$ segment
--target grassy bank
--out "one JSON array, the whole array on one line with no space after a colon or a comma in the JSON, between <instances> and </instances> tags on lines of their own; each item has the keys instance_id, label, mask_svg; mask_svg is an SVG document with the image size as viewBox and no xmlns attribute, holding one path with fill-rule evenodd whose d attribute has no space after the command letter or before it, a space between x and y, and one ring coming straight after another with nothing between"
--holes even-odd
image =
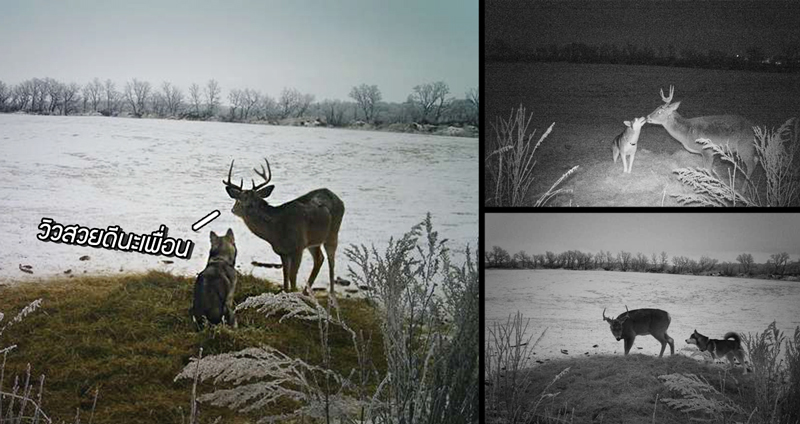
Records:
<instances>
[{"instance_id":1,"label":"grassy bank","mask_svg":"<svg viewBox=\"0 0 800 424\"><path fill-rule=\"evenodd\" d=\"M755 388L750 374L743 376L741 366L732 372L681 355L667 356L661 358L637 354L627 356L606 355L550 361L537 367L522 372L519 377L530 384L526 391L534 401L538 401L540 394L558 394L554 396L544 396L532 422L546 422L673 423L686 423L694 418L702 421L717 422L727 419L732 421L747 422L749 416L745 413L735 414L730 411L721 412L716 416L701 412L681 412L666 405L662 399L683 398L680 394L670 390L658 376L680 373L691 373L707 381L709 386L724 394L727 399L749 412L755 408L754 400ZM569 368L559 379L550 385L556 375ZM502 419L488 422L507 422ZM487 404L488 415L491 406Z\"/></svg>"},{"instance_id":2,"label":"grassy bank","mask_svg":"<svg viewBox=\"0 0 800 424\"><path fill-rule=\"evenodd\" d=\"M800 326L790 338L783 334L772 321L762 333L741 335L748 373L739 365L733 370L726 361L724 365L712 364L708 352L703 353L708 362L678 354L659 357L637 354L584 356L539 360L535 356L535 347L548 330L543 330L535 341L528 331L530 321L519 313L489 328L484 375L486 423L573 423L596 422L631 423L739 422L756 423L800 423ZM785 347L785 358L780 356Z\"/></svg>"},{"instance_id":3,"label":"grassy bank","mask_svg":"<svg viewBox=\"0 0 800 424\"><path fill-rule=\"evenodd\" d=\"M74 422L79 409L82 422L88 422L96 390L99 390L93 422L103 423L120 422L130 423L177 422L188 420L192 381L172 381L202 346L204 356L264 345L272 346L290 355L315 363L320 362L322 355L317 322L286 320L279 324L278 317L266 318L255 310L246 310L237 314L239 329L220 328L196 332L188 314L194 280L161 272L121 276L57 279L47 283L0 287L0 311L6 314L0 328L34 299L42 298L41 308L9 327L0 337L0 349L16 344L16 348L8 353L2 390L12 391L15 375L19 375L22 384L27 364L31 366L31 380L38 389L38 375L45 375L42 408L56 422ZM386 367L377 311L364 300L338 299L343 317L354 330L371 333L372 359L377 369L383 371ZM332 326L329 341L333 369L345 375L358 366L357 358L353 355L350 334ZM235 298L237 303L265 291L276 291L276 287L252 276L240 275ZM253 422L256 415L248 416L201 404L203 423L222 415L222 422ZM289 412L294 405L279 404L270 406L271 413ZM200 384L198 393L211 391L212 384Z\"/></svg>"}]
</instances>

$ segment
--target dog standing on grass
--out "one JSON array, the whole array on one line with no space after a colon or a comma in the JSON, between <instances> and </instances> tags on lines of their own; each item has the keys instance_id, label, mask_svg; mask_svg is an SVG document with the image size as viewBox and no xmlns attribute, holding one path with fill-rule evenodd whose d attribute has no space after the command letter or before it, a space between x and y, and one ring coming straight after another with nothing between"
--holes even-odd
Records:
<instances>
[{"instance_id":1,"label":"dog standing on grass","mask_svg":"<svg viewBox=\"0 0 800 424\"><path fill-rule=\"evenodd\" d=\"M642 126L646 121L646 117L636 117L633 122L629 121L623 121L627 128L613 140L612 149L614 164L618 158L621 154L623 165L623 173L630 173L636 152L638 140ZM630 164L627 163L626 158L630 154Z\"/></svg>"},{"instance_id":2,"label":"dog standing on grass","mask_svg":"<svg viewBox=\"0 0 800 424\"><path fill-rule=\"evenodd\" d=\"M236 248L232 230L230 228L223 237L217 236L212 230L210 234L211 248L206 268L197 276L195 284L193 305L190 311L193 320L200 330L204 325L204 316L211 324L219 324L224 319L227 324L236 328L237 326L234 314L233 301L237 277L235 269Z\"/></svg>"},{"instance_id":3,"label":"dog standing on grass","mask_svg":"<svg viewBox=\"0 0 800 424\"><path fill-rule=\"evenodd\" d=\"M701 352L708 351L713 359L726 357L730 363L732 368L736 366L733 360L734 356L738 359L739 363L743 366L744 370L743 374L747 374L747 368L744 361L744 351L741 346L741 340L739 335L734 332L729 332L725 334L723 340L711 339L695 331L685 343L697 345Z\"/></svg>"}]
</instances>

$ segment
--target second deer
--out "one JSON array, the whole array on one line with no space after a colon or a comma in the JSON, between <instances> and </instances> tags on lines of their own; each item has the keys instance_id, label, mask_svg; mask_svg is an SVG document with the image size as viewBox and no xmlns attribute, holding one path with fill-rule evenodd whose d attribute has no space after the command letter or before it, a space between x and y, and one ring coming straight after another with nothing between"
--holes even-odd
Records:
<instances>
[{"instance_id":1,"label":"second deer","mask_svg":"<svg viewBox=\"0 0 800 424\"><path fill-rule=\"evenodd\" d=\"M624 121L624 124L627 128L619 135L614 140L612 146L612 152L614 163L616 163L618 157L621 156L623 164L623 173L631 173L632 165L634 160L641 129L646 120L646 117L638 117L631 121ZM630 164L627 164L626 157L630 155Z\"/></svg>"},{"instance_id":2,"label":"second deer","mask_svg":"<svg viewBox=\"0 0 800 424\"><path fill-rule=\"evenodd\" d=\"M307 286L303 291L307 295L320 269L323 261L321 246L326 250L330 275L330 299L335 302L334 279L335 254L338 242L338 234L345 209L344 204L335 194L326 188L317 189L293 200L277 206L272 206L265 200L274 189L274 185L268 185L271 179L271 173L268 160L265 159L267 167L266 172L262 164L262 172L254 171L266 181L257 185L252 181L252 189L243 189L243 180L237 185L231 183L232 162L230 167L227 181L223 180L228 195L236 201L232 209L233 214L242 218L247 227L258 237L267 241L281 258L285 291L296 290L296 278L304 250L308 249L313 257L314 263Z\"/></svg>"}]
</instances>

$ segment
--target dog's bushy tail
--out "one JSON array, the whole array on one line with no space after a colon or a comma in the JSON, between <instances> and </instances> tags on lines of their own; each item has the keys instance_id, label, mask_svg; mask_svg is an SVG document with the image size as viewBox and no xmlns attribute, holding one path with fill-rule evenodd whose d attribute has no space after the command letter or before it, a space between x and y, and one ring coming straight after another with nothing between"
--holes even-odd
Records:
<instances>
[{"instance_id":1,"label":"dog's bushy tail","mask_svg":"<svg viewBox=\"0 0 800 424\"><path fill-rule=\"evenodd\" d=\"M737 345L737 349L741 349L741 339L739 335L737 333L733 332L729 332L724 335L724 339L726 339L733 338Z\"/></svg>"}]
</instances>

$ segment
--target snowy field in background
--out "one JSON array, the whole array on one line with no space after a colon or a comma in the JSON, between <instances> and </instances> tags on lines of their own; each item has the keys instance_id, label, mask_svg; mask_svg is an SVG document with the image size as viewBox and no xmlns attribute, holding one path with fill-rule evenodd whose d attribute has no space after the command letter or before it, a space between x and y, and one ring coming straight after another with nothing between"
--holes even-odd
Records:
<instances>
[{"instance_id":1,"label":"snowy field in background","mask_svg":"<svg viewBox=\"0 0 800 424\"><path fill-rule=\"evenodd\" d=\"M726 332L735 331L744 334L762 332L774 319L779 329L789 338L793 336L795 327L800 326L800 283L788 281L643 273L594 271L537 270L488 270L485 279L485 308L487 328L499 320L504 321L518 310L531 321L527 331L533 333L533 343L547 327L545 335L534 350L536 359L565 357L559 350L566 349L570 356L584 356L585 352L624 354L624 341L615 341L607 322L602 319L603 308L608 308L605 315L614 318L628 309L655 308L666 310L673 318L667 333L674 339L676 354L697 352L697 347L687 345L685 341L695 329L703 335L720 340ZM658 355L661 345L654 337L648 335L636 337L631 353ZM670 354L668 344L664 355ZM489 341L488 329L484 334Z\"/></svg>"},{"instance_id":2,"label":"snowy field in background","mask_svg":"<svg viewBox=\"0 0 800 424\"><path fill-rule=\"evenodd\" d=\"M328 187L344 201L346 207L337 250L337 276L347 277L348 262L343 252L351 244L375 245L382 249L390 237L399 237L431 212L435 229L446 239L460 264L466 244L475 250L478 238L478 139L332 129L141 119L10 115L0 114L0 232L0 283L35 280L61 274L70 268L73 274L106 274L153 269L193 276L204 268L208 255L210 230L222 234L230 227L234 231L238 248L237 269L280 282L283 278L280 269L252 268L250 261L280 263L268 243L256 237L230 211L235 201L227 196L222 180L226 178L231 159L235 159L233 180L244 178L247 189L251 178L260 181L252 169L264 163L263 156L270 160L275 190L268 199L275 206L319 187ZM125 233L150 234L164 224L169 228L169 237L192 240L196 245L190 260L45 242L36 239L37 227L44 216L59 223L106 229L117 224ZM191 231L191 225L216 208L222 215L198 232ZM298 287L304 286L313 263L307 250L298 277ZM328 287L326 264L314 285ZM21 273L19 265L32 265L34 274ZM87 261L78 261L83 254L92 257Z\"/></svg>"}]
</instances>

